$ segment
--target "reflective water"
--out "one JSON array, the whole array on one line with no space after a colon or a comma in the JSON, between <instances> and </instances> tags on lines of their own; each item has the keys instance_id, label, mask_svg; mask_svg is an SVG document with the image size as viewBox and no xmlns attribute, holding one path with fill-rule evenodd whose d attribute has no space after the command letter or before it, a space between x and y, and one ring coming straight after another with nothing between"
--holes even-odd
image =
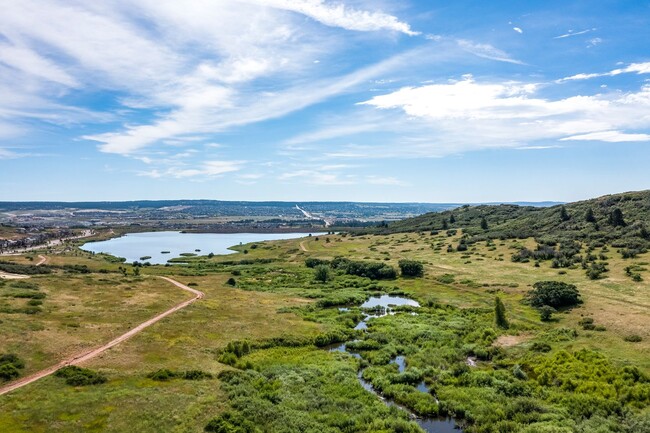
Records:
<instances>
[{"instance_id":1,"label":"reflective water","mask_svg":"<svg viewBox=\"0 0 650 433\"><path fill-rule=\"evenodd\" d=\"M148 262L152 264L165 264L169 259L179 257L184 253L199 254L206 255L210 253L217 254L231 254L236 252L228 248L236 245L271 240L291 239L305 237L309 233L226 233L222 234L208 233L183 233L166 231L168 232L155 232L131 233L121 237L99 242L92 242L84 244L81 248L86 251L98 253L103 252L118 257L125 257L128 264L134 261ZM148 256L152 258L140 259ZM314 233L315 236L321 233Z\"/></svg>"},{"instance_id":2,"label":"reflective water","mask_svg":"<svg viewBox=\"0 0 650 433\"><path fill-rule=\"evenodd\" d=\"M415 422L425 431L429 433L457 433L461 431L459 427L452 418L418 418L406 408L383 396L375 390L371 383L363 378L363 368L357 374L359 382L364 389L374 394L383 401L386 405L397 407L409 413ZM399 306L406 305L414 307L420 307L419 303L413 300L404 297L385 295L378 297L374 297L363 303L360 307L365 308L377 308L378 314L366 314L364 319L356 325L355 330L364 330L368 327L366 321L371 318L384 316L388 314L394 314L390 306ZM358 359L362 358L360 354L352 352L347 349L347 343L330 345L332 346L325 348L331 352L344 352ZM397 365L399 373L403 373L406 369L407 365L406 358L400 355L392 359L390 363ZM419 392L431 393L428 387L423 380L416 388ZM347 311L347 309L338 309L341 311ZM437 402L439 400L434 396Z\"/></svg>"}]
</instances>

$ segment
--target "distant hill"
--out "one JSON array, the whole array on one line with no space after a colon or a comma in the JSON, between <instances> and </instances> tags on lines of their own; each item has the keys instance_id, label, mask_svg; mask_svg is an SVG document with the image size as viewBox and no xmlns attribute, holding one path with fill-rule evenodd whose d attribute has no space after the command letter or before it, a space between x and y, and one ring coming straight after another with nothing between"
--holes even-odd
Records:
<instances>
[{"instance_id":1,"label":"distant hill","mask_svg":"<svg viewBox=\"0 0 650 433\"><path fill-rule=\"evenodd\" d=\"M436 213L430 213L388 224L375 229L375 233L385 233L423 231L438 231L452 229L463 229L470 241L501 238L523 238L534 237L543 243L551 243L574 240L595 244L609 243L615 246L634 248L647 248L650 244L650 190L603 196L589 200L548 207L521 206L508 204L494 205L464 206L454 209Z\"/></svg>"}]
</instances>

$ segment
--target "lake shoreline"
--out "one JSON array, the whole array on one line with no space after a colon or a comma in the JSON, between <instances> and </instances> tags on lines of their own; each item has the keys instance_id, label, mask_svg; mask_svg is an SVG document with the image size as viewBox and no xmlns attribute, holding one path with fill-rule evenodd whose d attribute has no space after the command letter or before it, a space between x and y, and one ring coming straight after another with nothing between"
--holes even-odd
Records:
<instances>
[{"instance_id":1,"label":"lake shoreline","mask_svg":"<svg viewBox=\"0 0 650 433\"><path fill-rule=\"evenodd\" d=\"M127 233L123 235L106 240L85 243L79 247L83 250L96 254L104 253L124 260L125 263L142 262L149 262L150 264L165 265L172 259L177 259L184 256L229 255L239 253L234 247L254 243L259 243L267 241L286 240L309 237L309 235L320 236L325 234L321 232L259 233L242 232L232 233L197 233L177 231L153 231L147 232ZM148 257L147 261L141 258Z\"/></svg>"}]
</instances>

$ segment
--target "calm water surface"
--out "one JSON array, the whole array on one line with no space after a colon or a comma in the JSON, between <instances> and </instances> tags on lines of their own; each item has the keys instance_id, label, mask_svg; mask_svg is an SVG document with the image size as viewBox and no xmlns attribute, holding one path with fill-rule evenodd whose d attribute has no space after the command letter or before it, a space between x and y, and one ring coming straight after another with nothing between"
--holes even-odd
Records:
<instances>
[{"instance_id":1,"label":"calm water surface","mask_svg":"<svg viewBox=\"0 0 650 433\"><path fill-rule=\"evenodd\" d=\"M169 259L179 257L184 253L193 253L199 255L216 254L231 254L237 252L227 248L237 245L265 241L300 238L308 236L308 233L228 233L224 234L204 233L156 232L145 232L143 233L131 233L121 237L99 242L92 242L84 244L81 248L86 251L97 253L106 253L114 256L126 258L127 263L135 261L149 262L153 264L165 264ZM152 256L148 259L140 259L146 256ZM322 233L314 233L314 235L322 235Z\"/></svg>"}]
</instances>

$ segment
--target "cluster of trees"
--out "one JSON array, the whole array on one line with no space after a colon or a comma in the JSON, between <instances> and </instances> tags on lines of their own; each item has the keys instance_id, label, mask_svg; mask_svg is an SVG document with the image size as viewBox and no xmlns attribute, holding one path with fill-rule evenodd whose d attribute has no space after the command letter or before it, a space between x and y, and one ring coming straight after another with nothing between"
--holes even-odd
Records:
<instances>
[{"instance_id":1,"label":"cluster of trees","mask_svg":"<svg viewBox=\"0 0 650 433\"><path fill-rule=\"evenodd\" d=\"M323 267L327 267L334 270L338 270L348 275L352 275L356 276L369 278L375 280L395 279L398 276L396 270L391 266L385 263L380 262L360 261L355 261L341 257L337 257L330 261L320 259L310 258L306 259L305 263L307 267L314 268L318 268L320 273L320 281L327 281L329 274L327 274Z\"/></svg>"},{"instance_id":2,"label":"cluster of trees","mask_svg":"<svg viewBox=\"0 0 650 433\"><path fill-rule=\"evenodd\" d=\"M338 270L348 275L370 278L372 280L379 280L394 279L398 276L396 270L391 266L385 263L380 262L360 261L354 261L341 257L337 257L331 261L317 258L308 258L304 261L306 266L314 269L314 279L319 282L326 283L331 277L332 270ZM424 268L423 263L415 260L403 259L398 262L400 273L403 277L421 277L424 273Z\"/></svg>"}]
</instances>

